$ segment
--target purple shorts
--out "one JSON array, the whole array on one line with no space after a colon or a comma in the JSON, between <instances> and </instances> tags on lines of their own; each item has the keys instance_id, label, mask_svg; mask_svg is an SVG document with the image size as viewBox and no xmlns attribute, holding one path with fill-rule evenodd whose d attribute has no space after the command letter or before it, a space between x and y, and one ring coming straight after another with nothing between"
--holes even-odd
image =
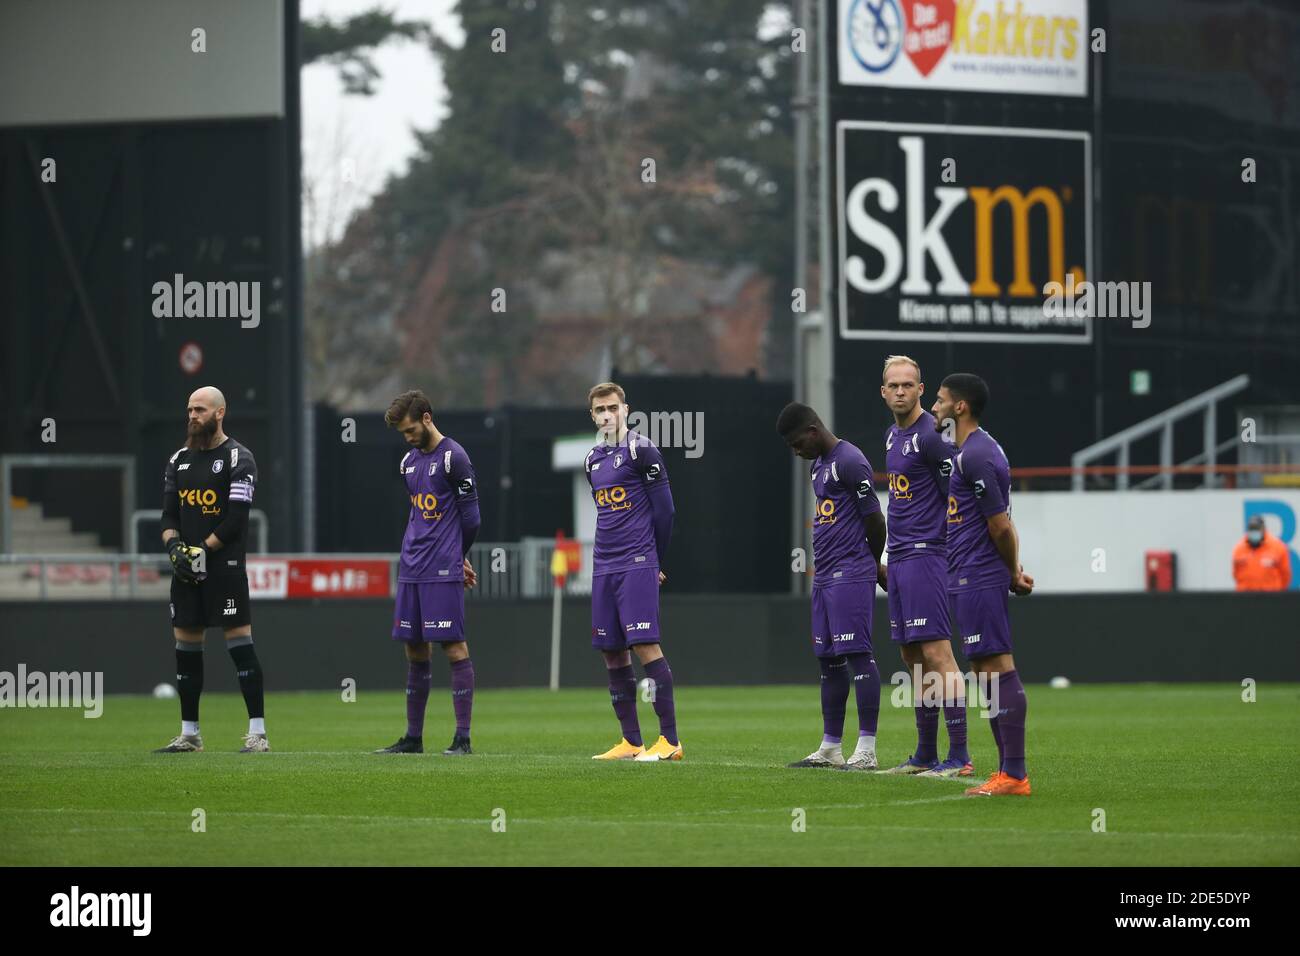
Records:
<instances>
[{"instance_id":1,"label":"purple shorts","mask_svg":"<svg viewBox=\"0 0 1300 956\"><path fill-rule=\"evenodd\" d=\"M971 659L1012 652L1008 605L1010 596L1007 586L994 586L950 593L953 614L956 621L964 656Z\"/></svg>"},{"instance_id":2,"label":"purple shorts","mask_svg":"<svg viewBox=\"0 0 1300 956\"><path fill-rule=\"evenodd\" d=\"M592 647L604 651L617 651L634 644L660 643L658 566L637 568L596 575L592 577Z\"/></svg>"},{"instance_id":3,"label":"purple shorts","mask_svg":"<svg viewBox=\"0 0 1300 956\"><path fill-rule=\"evenodd\" d=\"M874 590L877 584L873 581L851 582L812 588L812 631L814 652L817 657L837 657L845 654L872 653L871 632Z\"/></svg>"},{"instance_id":4,"label":"purple shorts","mask_svg":"<svg viewBox=\"0 0 1300 956\"><path fill-rule=\"evenodd\" d=\"M951 629L947 583L947 556L924 554L888 564L887 585L891 640L903 644L934 640L951 640Z\"/></svg>"},{"instance_id":5,"label":"purple shorts","mask_svg":"<svg viewBox=\"0 0 1300 956\"><path fill-rule=\"evenodd\" d=\"M464 582L397 583L393 639L409 642L458 642L464 640Z\"/></svg>"}]
</instances>

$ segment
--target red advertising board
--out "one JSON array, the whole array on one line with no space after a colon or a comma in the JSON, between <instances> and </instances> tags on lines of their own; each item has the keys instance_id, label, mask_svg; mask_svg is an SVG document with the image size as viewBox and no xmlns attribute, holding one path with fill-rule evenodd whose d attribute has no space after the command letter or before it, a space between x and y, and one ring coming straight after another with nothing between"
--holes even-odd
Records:
<instances>
[{"instance_id":1,"label":"red advertising board","mask_svg":"<svg viewBox=\"0 0 1300 956\"><path fill-rule=\"evenodd\" d=\"M265 599L387 597L391 594L391 570L389 561L384 559L325 558L272 558L250 557L246 561L251 597Z\"/></svg>"}]
</instances>

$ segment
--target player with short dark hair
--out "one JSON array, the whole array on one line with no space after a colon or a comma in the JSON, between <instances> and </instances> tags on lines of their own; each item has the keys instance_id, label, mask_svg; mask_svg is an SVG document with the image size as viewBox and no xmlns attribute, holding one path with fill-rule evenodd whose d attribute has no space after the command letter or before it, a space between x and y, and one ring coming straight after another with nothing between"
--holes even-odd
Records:
<instances>
[{"instance_id":1,"label":"player with short dark hair","mask_svg":"<svg viewBox=\"0 0 1300 956\"><path fill-rule=\"evenodd\" d=\"M182 732L155 753L197 752L204 750L199 725L199 703L203 685L203 642L206 627L222 627L248 713L249 727L240 752L269 752L265 727L263 671L253 646L249 592L245 563L247 528L257 474L254 457L247 448L223 432L226 401L220 390L210 386L197 389L188 400L187 442L170 457L165 468L161 534L173 568L170 606L177 660L177 685L182 717Z\"/></svg>"},{"instance_id":2,"label":"player with short dark hair","mask_svg":"<svg viewBox=\"0 0 1300 956\"><path fill-rule=\"evenodd\" d=\"M440 643L450 665L455 730L451 744L443 752L447 757L472 754L470 732L475 675L464 634L464 590L474 586L477 578L467 556L481 524L476 478L469 456L457 442L441 433L432 421L430 403L423 393L414 389L396 397L385 414L385 424L398 430L413 448L402 457L398 472L409 493L410 509L400 557L392 639L404 641L407 663L407 731L397 742L375 753L422 753L425 713L431 686L432 642Z\"/></svg>"},{"instance_id":3,"label":"player with short dark hair","mask_svg":"<svg viewBox=\"0 0 1300 956\"><path fill-rule=\"evenodd\" d=\"M889 479L888 520L888 586L891 635L911 673L922 676L913 686L918 743L914 754L885 773L941 777L973 775L967 743L965 687L951 648L951 626L947 588L946 510L948 481L953 467L954 448L919 402L925 390L918 363L906 356L892 355L885 360L880 394L896 419L885 434L886 464ZM940 763L936 742L941 705L950 742L947 757ZM939 682L940 695L932 693L933 682Z\"/></svg>"},{"instance_id":4,"label":"player with short dark hair","mask_svg":"<svg viewBox=\"0 0 1300 956\"><path fill-rule=\"evenodd\" d=\"M999 704L989 723L999 753L999 767L984 784L966 790L968 796L1030 795L1025 759L1026 696L1013 659L1008 608L1008 594L1027 595L1033 591L1033 579L1020 566L1018 534L1010 515L1010 465L1002 448L979 424L989 398L988 386L977 375L956 372L944 379L931 412L939 430L952 421L957 452L950 481L947 516L948 588L963 650L984 683L997 681L997 693L988 695Z\"/></svg>"},{"instance_id":5,"label":"player with short dark hair","mask_svg":"<svg viewBox=\"0 0 1300 956\"><path fill-rule=\"evenodd\" d=\"M647 438L627 428L628 407L623 389L613 382L601 382L589 391L589 411L601 438L584 459L584 467L597 511L592 577L592 645L602 652L607 668L611 701L623 733L619 743L592 759L649 762L683 759L683 748L677 732L672 672L660 646L658 589L667 580L663 567L671 537L675 508L661 451ZM659 739L649 748L643 746L636 708L636 682L630 660L633 650L645 671L660 729Z\"/></svg>"},{"instance_id":6,"label":"player with short dark hair","mask_svg":"<svg viewBox=\"0 0 1300 956\"><path fill-rule=\"evenodd\" d=\"M887 585L880 561L886 542L886 525L873 485L871 464L857 447L833 435L810 406L792 402L781 411L775 428L798 457L812 461L810 472L816 503L812 540L813 546L812 631L814 650L821 668L821 697L824 731L820 748L790 767L830 767L867 771L877 769L875 743L879 714L880 678L870 638L875 584ZM852 755L846 762L841 745L851 675L856 694L859 724L858 741Z\"/></svg>"}]
</instances>

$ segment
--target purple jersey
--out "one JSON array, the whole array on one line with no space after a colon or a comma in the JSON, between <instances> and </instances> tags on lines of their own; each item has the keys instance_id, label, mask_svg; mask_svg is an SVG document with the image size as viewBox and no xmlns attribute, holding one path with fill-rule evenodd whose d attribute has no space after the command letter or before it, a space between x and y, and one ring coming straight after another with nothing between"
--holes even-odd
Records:
<instances>
[{"instance_id":1,"label":"purple jersey","mask_svg":"<svg viewBox=\"0 0 1300 956\"><path fill-rule=\"evenodd\" d=\"M1001 447L982 427L970 434L955 456L953 473L950 482L947 514L948 574L950 592L994 586L1010 587L1010 573L988 534L988 518L1009 511L1010 465Z\"/></svg>"},{"instance_id":2,"label":"purple jersey","mask_svg":"<svg viewBox=\"0 0 1300 956\"><path fill-rule=\"evenodd\" d=\"M847 441L839 440L829 453L818 458L811 466L810 471L816 503L813 525L814 587L847 582L874 582L877 576L875 560L866 540L865 515L881 511L873 486L871 466L861 450Z\"/></svg>"},{"instance_id":3,"label":"purple jersey","mask_svg":"<svg viewBox=\"0 0 1300 956\"><path fill-rule=\"evenodd\" d=\"M464 582L463 563L464 552L460 510L477 501L477 483L469 457L457 442L445 436L432 451L410 450L401 460L399 471L407 486L411 504L407 528L403 539L398 575L398 583Z\"/></svg>"},{"instance_id":4,"label":"purple jersey","mask_svg":"<svg viewBox=\"0 0 1300 956\"><path fill-rule=\"evenodd\" d=\"M650 500L651 490L668 486L668 475L661 451L648 439L630 430L623 442L615 445L599 443L586 456L585 469L597 511L592 574L597 575L637 568L659 567L654 526L654 515Z\"/></svg>"},{"instance_id":5,"label":"purple jersey","mask_svg":"<svg viewBox=\"0 0 1300 956\"><path fill-rule=\"evenodd\" d=\"M946 554L945 514L947 505L947 484L953 468L954 449L935 428L935 420L929 412L923 412L907 429L892 425L886 435L886 466L889 478L888 521L888 551L891 564L920 552Z\"/></svg>"}]
</instances>

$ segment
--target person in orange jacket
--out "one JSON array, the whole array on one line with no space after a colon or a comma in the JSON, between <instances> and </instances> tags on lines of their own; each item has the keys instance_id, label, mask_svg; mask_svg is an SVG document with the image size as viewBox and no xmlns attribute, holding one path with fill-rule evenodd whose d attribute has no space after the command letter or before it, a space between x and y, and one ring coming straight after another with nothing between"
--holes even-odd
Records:
<instances>
[{"instance_id":1,"label":"person in orange jacket","mask_svg":"<svg viewBox=\"0 0 1300 956\"><path fill-rule=\"evenodd\" d=\"M1282 541L1267 532L1262 515L1254 515L1249 519L1247 534L1236 544L1233 554L1233 572L1237 591L1279 591L1288 589L1291 581L1291 568L1288 548Z\"/></svg>"}]
</instances>

